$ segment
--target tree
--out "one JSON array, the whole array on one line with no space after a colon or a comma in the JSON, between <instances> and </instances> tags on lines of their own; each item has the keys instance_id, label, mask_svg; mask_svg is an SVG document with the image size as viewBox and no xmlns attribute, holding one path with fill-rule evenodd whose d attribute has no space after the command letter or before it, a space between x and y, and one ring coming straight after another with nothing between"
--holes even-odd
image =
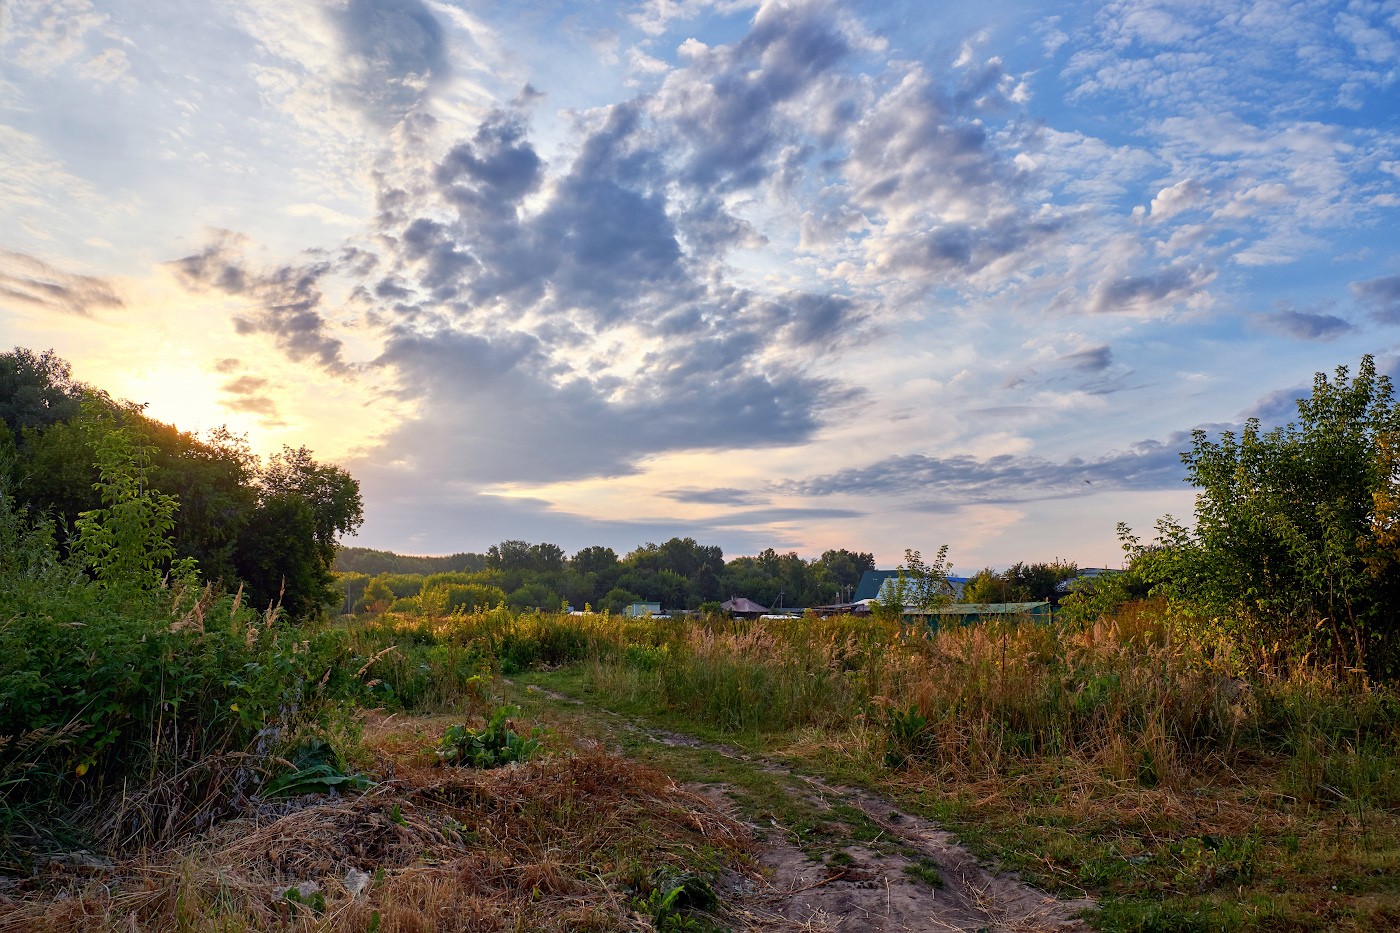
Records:
<instances>
[{"instance_id":1,"label":"tree","mask_svg":"<svg viewBox=\"0 0 1400 933\"><path fill-rule=\"evenodd\" d=\"M295 495L281 494L268 497L257 507L240 538L238 550L238 574L247 586L247 597L254 607L267 608L279 605L292 619L314 614L337 600L332 578L315 538L315 517L309 502Z\"/></svg>"},{"instance_id":2,"label":"tree","mask_svg":"<svg viewBox=\"0 0 1400 933\"><path fill-rule=\"evenodd\" d=\"M579 550L570 560L571 568L581 573L595 573L601 575L606 574L614 570L619 562L617 556L612 548L601 546L592 546Z\"/></svg>"},{"instance_id":3,"label":"tree","mask_svg":"<svg viewBox=\"0 0 1400 933\"><path fill-rule=\"evenodd\" d=\"M259 483L264 496L295 495L305 501L311 509L315 541L323 551L327 571L333 561L339 537L354 534L363 522L363 506L358 484L346 471L336 466L316 463L308 449L285 446L280 454L274 454L262 472Z\"/></svg>"},{"instance_id":4,"label":"tree","mask_svg":"<svg viewBox=\"0 0 1400 933\"><path fill-rule=\"evenodd\" d=\"M838 550L828 550L821 555L819 562L825 575L829 577L838 587L856 587L864 572L875 568L875 560L872 553L864 552L854 552L843 548Z\"/></svg>"},{"instance_id":5,"label":"tree","mask_svg":"<svg viewBox=\"0 0 1400 933\"><path fill-rule=\"evenodd\" d=\"M517 610L531 609L550 610L559 610L563 602L560 596L545 584L536 582L527 584L506 596L505 602L508 607Z\"/></svg>"},{"instance_id":6,"label":"tree","mask_svg":"<svg viewBox=\"0 0 1400 933\"><path fill-rule=\"evenodd\" d=\"M82 399L93 391L72 378L70 365L50 349L37 355L28 349L16 347L12 352L0 355L0 417L13 435L18 436L26 429L41 429L53 424L70 420L78 415Z\"/></svg>"},{"instance_id":7,"label":"tree","mask_svg":"<svg viewBox=\"0 0 1400 933\"><path fill-rule=\"evenodd\" d=\"M489 547L486 557L487 567L494 570L522 572L533 568L533 562L528 541L511 539Z\"/></svg>"},{"instance_id":8,"label":"tree","mask_svg":"<svg viewBox=\"0 0 1400 933\"><path fill-rule=\"evenodd\" d=\"M897 576L883 587L880 596L873 602L872 609L878 618L899 621L907 611L925 612L952 601L952 590L948 580L952 565L947 561L947 544L940 546L934 561L925 563L919 550L906 549L904 563L897 568Z\"/></svg>"},{"instance_id":9,"label":"tree","mask_svg":"<svg viewBox=\"0 0 1400 933\"><path fill-rule=\"evenodd\" d=\"M151 487L150 478L153 447L143 442L140 433L127 426L118 425L111 411L96 402L84 404L81 426L95 449L99 478L95 486L101 498L102 506L82 512L77 519L73 555L92 572L101 586L111 589L155 590L167 570L182 576L194 575L194 561L188 560L177 562L171 537L178 500Z\"/></svg>"},{"instance_id":10,"label":"tree","mask_svg":"<svg viewBox=\"0 0 1400 933\"><path fill-rule=\"evenodd\" d=\"M263 606L279 603L294 618L316 613L338 601L331 572L339 535L354 533L364 519L358 483L342 468L318 464L307 449L286 447L280 455L274 455L258 479L258 503L239 537L235 560L238 574L248 585L253 604Z\"/></svg>"},{"instance_id":11,"label":"tree","mask_svg":"<svg viewBox=\"0 0 1400 933\"><path fill-rule=\"evenodd\" d=\"M973 576L964 586L962 596L963 603L988 603L1042 601L1057 603L1060 596L1059 586L1063 581L1075 578L1078 571L1074 563L1057 560L1049 563L1039 562L1028 564L1017 562L1001 574L987 567Z\"/></svg>"},{"instance_id":12,"label":"tree","mask_svg":"<svg viewBox=\"0 0 1400 933\"><path fill-rule=\"evenodd\" d=\"M1203 622L1231 636L1264 663L1278 646L1297 660L1308 658L1387 679L1400 675L1400 583L1396 504L1400 491L1400 413L1389 378L1377 374L1372 356L1365 356L1354 379L1340 366L1333 380L1317 373L1311 396L1298 401L1299 420L1266 432L1251 418L1238 438L1230 431L1213 440L1202 431L1194 432L1192 449L1181 456L1197 489L1194 528L1188 529L1168 517L1158 523L1159 538L1151 548L1139 548L1137 560L1150 565L1160 587Z\"/></svg>"}]
</instances>

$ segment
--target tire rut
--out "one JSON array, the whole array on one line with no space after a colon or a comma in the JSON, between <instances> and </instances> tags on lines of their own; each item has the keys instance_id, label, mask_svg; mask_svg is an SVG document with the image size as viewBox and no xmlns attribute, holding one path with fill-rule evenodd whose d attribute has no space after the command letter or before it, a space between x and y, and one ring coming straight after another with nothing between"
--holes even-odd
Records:
<instances>
[{"instance_id":1,"label":"tire rut","mask_svg":"<svg viewBox=\"0 0 1400 933\"><path fill-rule=\"evenodd\" d=\"M667 746L710 751L744 764L783 783L816 810L829 813L842 806L854 808L879 829L879 837L865 845L854 841L843 845L840 861L823 862L812 857L784 827L749 824L764 841L756 859L763 870L748 876L733 874L723 884L729 918L740 929L756 931L811 931L815 933L937 933L982 931L1012 933L1066 933L1092 929L1080 916L1097 906L1091 898L1059 899L1028 884L1014 874L991 872L949 832L922 817L904 812L879 794L801 774L771 759L681 733L641 725L621 715L554 691L529 687L552 699L606 715L626 732ZM740 820L734 786L718 783L691 787L729 815Z\"/></svg>"}]
</instances>

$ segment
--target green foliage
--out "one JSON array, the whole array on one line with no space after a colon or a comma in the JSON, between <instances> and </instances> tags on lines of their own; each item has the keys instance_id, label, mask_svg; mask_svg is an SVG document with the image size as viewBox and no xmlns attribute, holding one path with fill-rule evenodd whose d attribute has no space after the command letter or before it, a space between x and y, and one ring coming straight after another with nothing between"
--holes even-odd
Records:
<instances>
[{"instance_id":1,"label":"green foliage","mask_svg":"<svg viewBox=\"0 0 1400 933\"><path fill-rule=\"evenodd\" d=\"M365 689L345 655L341 633L289 634L233 596L200 585L194 576L177 575L169 589L159 588L152 554L169 557L168 513L125 526L124 496L142 498L140 459L131 453L132 437L114 428L96 442L104 452L103 482L116 515L89 516L70 561L59 558L51 521L32 521L0 479L0 786L5 790L0 808L0 859L14 854L14 846L43 843L71 813L102 813L101 802L114 795L125 802L110 819L135 821L108 827L123 838L144 839L157 832L180 831L181 823L142 818L137 803L147 782L216 810L238 792L243 771L218 766L222 755L246 750L257 736L264 745L303 729L326 728L339 717L339 704ZM94 528L116 553L92 560ZM324 771L302 774L303 781L335 779ZM97 567L97 581L80 571L79 560Z\"/></svg>"},{"instance_id":2,"label":"green foliage","mask_svg":"<svg viewBox=\"0 0 1400 933\"><path fill-rule=\"evenodd\" d=\"M365 790L374 784L362 775L346 773L334 748L322 738L311 738L300 743L288 758L285 771L263 785L262 794L266 797L291 796L313 793L325 793L334 790Z\"/></svg>"},{"instance_id":3,"label":"green foliage","mask_svg":"<svg viewBox=\"0 0 1400 933\"><path fill-rule=\"evenodd\" d=\"M456 612L467 613L486 610L506 603L506 594L499 587L476 583L439 583L425 585L418 598L421 611L428 615L444 615ZM553 604L557 607L557 596ZM429 577L430 582L435 577Z\"/></svg>"},{"instance_id":4,"label":"green foliage","mask_svg":"<svg viewBox=\"0 0 1400 933\"><path fill-rule=\"evenodd\" d=\"M71 378L71 366L51 350L36 354L27 349L18 347L9 353L0 354L0 419L15 437L27 429L40 429L76 417L87 387Z\"/></svg>"},{"instance_id":5,"label":"green foliage","mask_svg":"<svg viewBox=\"0 0 1400 933\"><path fill-rule=\"evenodd\" d=\"M965 603L996 603L1042 601L1058 602L1060 594L1058 587L1064 581L1073 579L1079 573L1075 563L1056 560L1052 562L1016 563L1000 574L988 567L977 573L964 585L961 601Z\"/></svg>"},{"instance_id":6,"label":"green foliage","mask_svg":"<svg viewBox=\"0 0 1400 933\"><path fill-rule=\"evenodd\" d=\"M911 877L921 881L936 889L941 889L945 887L945 883L937 863L927 858L921 858L905 867L905 873Z\"/></svg>"},{"instance_id":7,"label":"green foliage","mask_svg":"<svg viewBox=\"0 0 1400 933\"><path fill-rule=\"evenodd\" d=\"M519 708L507 706L497 710L481 730L472 730L461 724L450 726L439 741L436 751L439 760L444 763L480 768L491 768L527 760L539 751L540 743L534 730L529 737L521 737L514 729L509 717L520 714Z\"/></svg>"},{"instance_id":8,"label":"green foliage","mask_svg":"<svg viewBox=\"0 0 1400 933\"><path fill-rule=\"evenodd\" d=\"M250 600L259 607L279 604L294 618L317 614L338 602L331 573L339 535L354 533L363 519L358 483L341 468L317 463L306 448L287 448L272 457L258 479L258 503L239 539L237 571L248 586Z\"/></svg>"},{"instance_id":9,"label":"green foliage","mask_svg":"<svg viewBox=\"0 0 1400 933\"><path fill-rule=\"evenodd\" d=\"M1310 397L1298 401L1299 420L1267 432L1252 418L1239 437L1227 431L1216 440L1197 430L1192 450L1181 455L1198 490L1194 528L1189 529L1168 517L1158 523L1158 541L1136 552L1136 562L1204 629L1225 636L1255 664L1268 665L1311 660L1381 678L1400 677L1400 412L1389 379L1376 373L1373 358L1366 356L1354 380L1339 366L1332 381L1319 372Z\"/></svg>"},{"instance_id":10,"label":"green foliage","mask_svg":"<svg viewBox=\"0 0 1400 933\"><path fill-rule=\"evenodd\" d=\"M442 557L401 555L386 551L360 547L343 546L337 549L333 570L340 572L357 572L373 576L384 573L438 574L458 571L473 572L485 569L485 555L473 553L459 553Z\"/></svg>"},{"instance_id":11,"label":"green foliage","mask_svg":"<svg viewBox=\"0 0 1400 933\"><path fill-rule=\"evenodd\" d=\"M717 928L707 922L690 914L696 911L714 911L719 905L719 900L710 881L698 873L667 868L660 868L653 872L648 881L645 896L634 899L633 908L648 916L658 931L694 931L698 933L707 933Z\"/></svg>"},{"instance_id":12,"label":"green foliage","mask_svg":"<svg viewBox=\"0 0 1400 933\"><path fill-rule=\"evenodd\" d=\"M104 587L154 589L160 585L163 571L174 559L174 547L170 537L178 504L175 498L150 488L152 447L129 427L117 425L109 409L94 403L84 403L82 424L95 451L99 477L95 487L101 495L102 507L79 514L73 553ZM191 577L194 570L193 561L186 558L170 568L175 576Z\"/></svg>"},{"instance_id":13,"label":"green foliage","mask_svg":"<svg viewBox=\"0 0 1400 933\"><path fill-rule=\"evenodd\" d=\"M948 545L940 547L933 561L925 564L918 550L906 549L904 563L898 567L898 576L882 589L882 595L872 603L872 610L877 617L886 621L898 621L908 612L924 612L952 601L952 590L947 578L952 568L947 559Z\"/></svg>"},{"instance_id":14,"label":"green foliage","mask_svg":"<svg viewBox=\"0 0 1400 933\"><path fill-rule=\"evenodd\" d=\"M540 582L526 584L508 595L505 601L507 606L518 611L534 609L547 610L558 610L562 604L562 600L558 593L545 584Z\"/></svg>"},{"instance_id":15,"label":"green foliage","mask_svg":"<svg viewBox=\"0 0 1400 933\"><path fill-rule=\"evenodd\" d=\"M606 613L621 614L630 606L636 602L642 601L642 597L636 593L620 587L616 587L606 593L599 604L599 610Z\"/></svg>"}]
</instances>

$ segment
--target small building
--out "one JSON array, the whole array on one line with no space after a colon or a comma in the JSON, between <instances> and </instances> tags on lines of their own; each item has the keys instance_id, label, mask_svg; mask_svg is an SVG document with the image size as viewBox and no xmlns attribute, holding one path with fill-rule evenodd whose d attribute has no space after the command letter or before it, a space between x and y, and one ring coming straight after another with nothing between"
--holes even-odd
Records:
<instances>
[{"instance_id":1,"label":"small building","mask_svg":"<svg viewBox=\"0 0 1400 933\"><path fill-rule=\"evenodd\" d=\"M863 603L868 606L870 600L887 598L890 590L898 582L899 570L867 570L863 574L852 597L852 603L858 604ZM970 578L949 576L947 580L948 586L939 594L949 596L955 600L961 598L963 588ZM911 579L911 585L915 582Z\"/></svg>"},{"instance_id":2,"label":"small building","mask_svg":"<svg viewBox=\"0 0 1400 933\"><path fill-rule=\"evenodd\" d=\"M747 598L731 596L729 600L724 601L721 605L721 609L732 616L746 618L757 618L769 612L768 609Z\"/></svg>"},{"instance_id":3,"label":"small building","mask_svg":"<svg viewBox=\"0 0 1400 933\"><path fill-rule=\"evenodd\" d=\"M661 604L658 602L635 602L622 611L625 617L648 617L661 615Z\"/></svg>"}]
</instances>

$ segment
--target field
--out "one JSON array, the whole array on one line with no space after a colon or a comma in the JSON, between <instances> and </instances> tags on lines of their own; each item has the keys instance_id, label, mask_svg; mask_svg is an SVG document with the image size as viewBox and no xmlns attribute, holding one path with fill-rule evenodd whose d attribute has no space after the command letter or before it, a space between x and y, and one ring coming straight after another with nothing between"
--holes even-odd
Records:
<instances>
[{"instance_id":1,"label":"field","mask_svg":"<svg viewBox=\"0 0 1400 933\"><path fill-rule=\"evenodd\" d=\"M1388 689L1302 667L1266 673L1242 669L1229 652L1188 638L1159 603L1136 603L1100 619L1050 624L1011 622L936 632L869 619L655 620L495 611L430 618L395 614L342 621L305 637L299 678L314 686L275 743L223 749L194 765L222 776L181 784L167 771L133 775L57 823L35 797L19 800L16 764L1 772L12 839L0 892L0 929L221 930L813 930L828 929L1373 930L1400 926L1400 700ZM166 786L204 789L176 807ZM241 768L262 783L232 793Z\"/></svg>"}]
</instances>

